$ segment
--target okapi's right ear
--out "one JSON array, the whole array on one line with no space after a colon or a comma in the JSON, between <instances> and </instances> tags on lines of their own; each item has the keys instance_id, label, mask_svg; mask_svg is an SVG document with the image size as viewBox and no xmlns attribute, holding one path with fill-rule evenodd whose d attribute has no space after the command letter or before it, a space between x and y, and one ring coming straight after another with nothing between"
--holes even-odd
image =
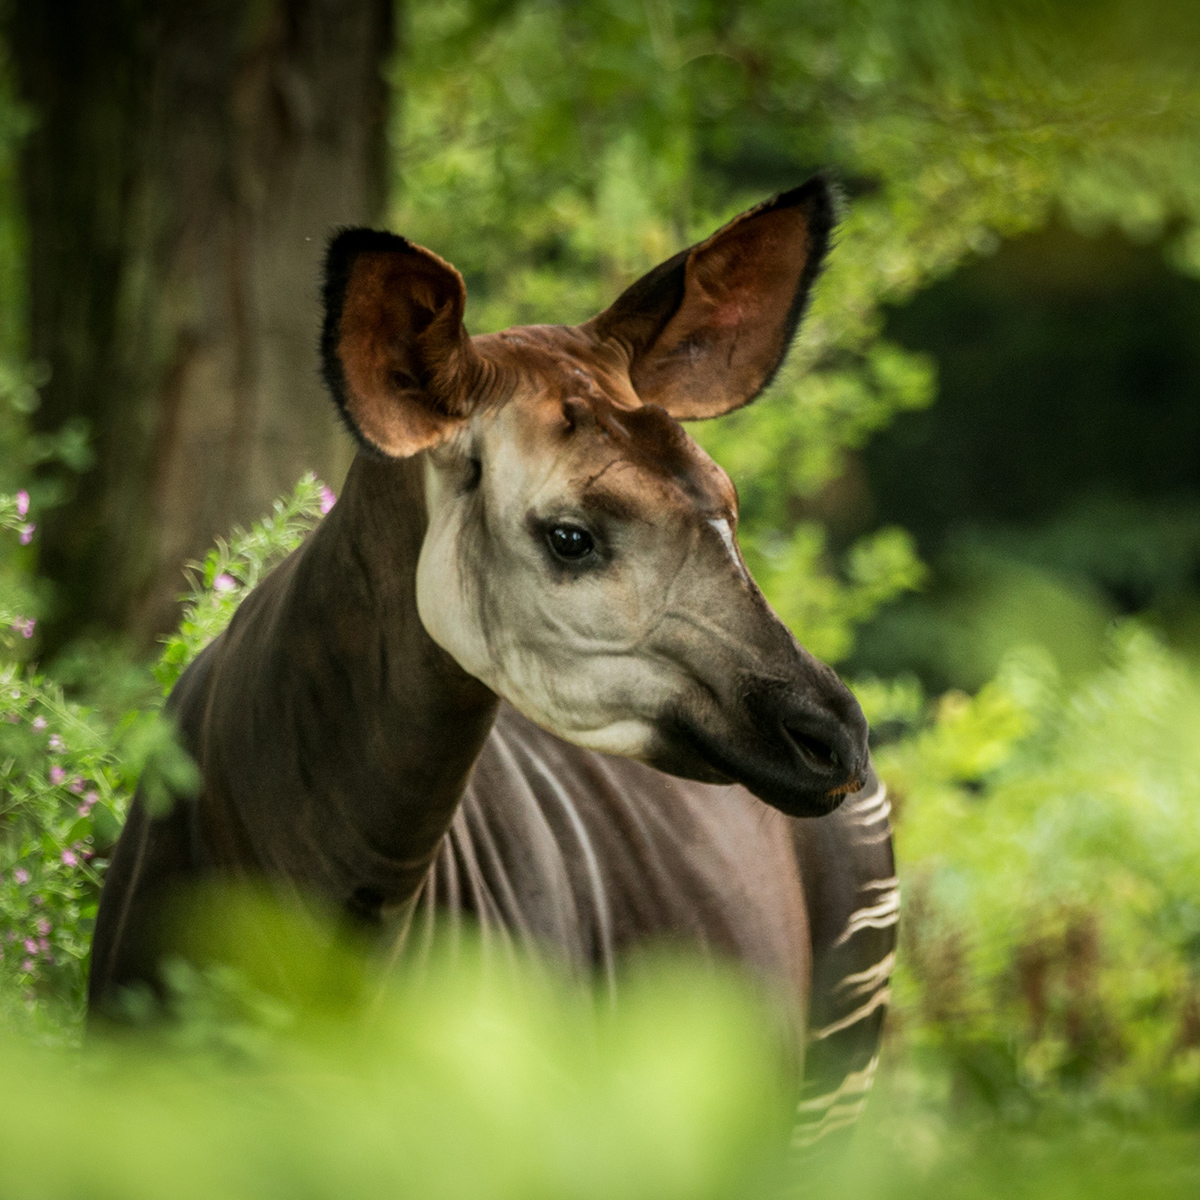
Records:
<instances>
[{"instance_id":1,"label":"okapi's right ear","mask_svg":"<svg viewBox=\"0 0 1200 1200\"><path fill-rule=\"evenodd\" d=\"M366 450L400 459L445 442L468 413L479 362L463 325L466 291L459 271L431 252L393 234L366 229L347 229L331 241L325 261L324 298L325 312L321 346L324 377L347 425Z\"/></svg>"}]
</instances>

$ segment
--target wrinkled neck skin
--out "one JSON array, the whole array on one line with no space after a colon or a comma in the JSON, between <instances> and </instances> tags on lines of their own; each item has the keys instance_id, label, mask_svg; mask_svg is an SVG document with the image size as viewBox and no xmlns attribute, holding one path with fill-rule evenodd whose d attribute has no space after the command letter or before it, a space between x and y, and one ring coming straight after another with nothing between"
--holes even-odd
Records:
<instances>
[{"instance_id":1,"label":"wrinkled neck skin","mask_svg":"<svg viewBox=\"0 0 1200 1200\"><path fill-rule=\"evenodd\" d=\"M497 711L497 697L430 640L416 611L415 573L426 526L423 456L404 462L380 462L360 455L351 468L341 498L305 546L249 596L215 650L210 687L184 687L178 706L184 731L201 761L207 788L201 803L202 839L215 866L263 872L371 916L412 897L448 827ZM271 761L263 762L263 745L273 747Z\"/></svg>"}]
</instances>

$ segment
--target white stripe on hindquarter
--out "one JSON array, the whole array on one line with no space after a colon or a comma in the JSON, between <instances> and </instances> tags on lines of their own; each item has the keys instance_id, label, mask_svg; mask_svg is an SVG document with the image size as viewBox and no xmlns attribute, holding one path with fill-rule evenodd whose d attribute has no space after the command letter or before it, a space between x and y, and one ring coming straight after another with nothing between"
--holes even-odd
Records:
<instances>
[{"instance_id":1,"label":"white stripe on hindquarter","mask_svg":"<svg viewBox=\"0 0 1200 1200\"><path fill-rule=\"evenodd\" d=\"M796 1108L800 1119L792 1132L792 1147L798 1149L808 1147L830 1132L854 1123L860 1115L872 1086L879 1059L877 1054L859 1071L849 1072L835 1091L800 1103Z\"/></svg>"},{"instance_id":2,"label":"white stripe on hindquarter","mask_svg":"<svg viewBox=\"0 0 1200 1200\"><path fill-rule=\"evenodd\" d=\"M866 928L881 929L890 927L898 923L900 906L900 894L897 880L893 878L886 880L875 881L863 886L862 890L887 889L875 902L852 913L843 932L833 944L835 947L843 944L861 930Z\"/></svg>"},{"instance_id":3,"label":"white stripe on hindquarter","mask_svg":"<svg viewBox=\"0 0 1200 1200\"><path fill-rule=\"evenodd\" d=\"M881 780L876 790L866 797L847 803L845 811L852 825L862 827L886 821L890 815L892 807L888 795L886 786Z\"/></svg>"},{"instance_id":4,"label":"white stripe on hindquarter","mask_svg":"<svg viewBox=\"0 0 1200 1200\"><path fill-rule=\"evenodd\" d=\"M809 1032L809 1041L820 1041L858 1023L889 1002L891 995L890 987L885 985L880 987L863 1005L846 1015L817 1030Z\"/></svg>"},{"instance_id":5,"label":"white stripe on hindquarter","mask_svg":"<svg viewBox=\"0 0 1200 1200\"><path fill-rule=\"evenodd\" d=\"M863 995L878 987L887 981L896 962L896 952L893 950L877 963L863 971L848 975L833 988L836 993L848 988L851 996Z\"/></svg>"}]
</instances>

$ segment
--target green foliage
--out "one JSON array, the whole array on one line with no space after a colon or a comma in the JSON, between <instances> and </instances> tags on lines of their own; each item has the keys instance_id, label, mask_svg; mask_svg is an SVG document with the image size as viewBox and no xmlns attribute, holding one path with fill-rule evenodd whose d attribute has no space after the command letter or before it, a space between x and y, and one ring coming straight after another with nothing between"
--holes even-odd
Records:
<instances>
[{"instance_id":1,"label":"green foliage","mask_svg":"<svg viewBox=\"0 0 1200 1200\"><path fill-rule=\"evenodd\" d=\"M154 674L166 695L193 657L226 626L242 600L270 570L296 549L335 500L333 493L311 474L304 475L290 495L276 501L271 514L254 523L249 532L235 528L228 540L220 539L201 564L191 569L183 616L178 631L169 637Z\"/></svg>"},{"instance_id":2,"label":"green foliage","mask_svg":"<svg viewBox=\"0 0 1200 1200\"><path fill-rule=\"evenodd\" d=\"M0 1072L11 1082L0 1097L0 1194L45 1197L246 1196L580 1197L710 1198L770 1193L781 1172L788 1113L768 1019L741 979L668 960L644 963L626 979L617 1008L526 963L482 966L473 946L435 956L366 1005L339 1006L332 1018L311 967L314 933L309 920L291 931L279 914L244 905L214 918L226 929L253 921L269 932L274 978L300 982L289 1003L258 989L230 965L176 973L177 1001L192 1020L155 1054L142 1044L95 1045L83 1075L61 1060L0 1042ZM361 961L335 954L338 975L368 985Z\"/></svg>"},{"instance_id":3,"label":"green foliage","mask_svg":"<svg viewBox=\"0 0 1200 1200\"><path fill-rule=\"evenodd\" d=\"M785 1151L789 1112L770 1013L742 978L663 956L642 961L622 979L618 1005L561 980L540 963L489 960L480 945L441 946L416 969L382 986L364 963L300 920L244 898L212 913L214 926L227 930L224 962L172 971L174 1001L186 1022L153 1038L91 1043L84 1071L63 1056L0 1038L0 1070L10 1085L0 1092L0 1193L49 1199L107 1197L397 1197L707 1199L800 1194L823 1197L1185 1197L1200 1184L1197 1135L1162 1125L1092 1121L1081 1125L951 1121L893 1088L851 1152L790 1160ZM245 953L246 945L270 948L270 968ZM322 970L313 970L314 938L327 943ZM253 981L269 975L277 986L268 992Z\"/></svg>"},{"instance_id":4,"label":"green foliage","mask_svg":"<svg viewBox=\"0 0 1200 1200\"><path fill-rule=\"evenodd\" d=\"M992 1056L988 1085L1000 1100L1042 1100L1081 1089L1095 1101L1140 1110L1160 1102L1177 1111L1200 1111L1200 826L1196 816L1200 782L1200 677L1142 627L1130 622L1113 633L1107 667L1075 683L1065 683L1044 652L1018 652L976 697L953 691L940 698L929 725L878 755L878 766L894 787L907 907L899 991L903 1024L915 1042L949 1049L961 1073L977 1072L979 1055Z\"/></svg>"},{"instance_id":5,"label":"green foliage","mask_svg":"<svg viewBox=\"0 0 1200 1200\"><path fill-rule=\"evenodd\" d=\"M1168 2L1047 5L938 0L915 7L899 0L796 4L767 0L730 9L686 0L565 6L539 1L500 4L411 4L397 121L397 228L455 261L468 277L472 326L480 331L520 322L580 320L607 304L636 275L760 197L831 164L849 181L855 196L793 358L766 400L697 434L732 473L742 495L742 530L765 546L792 547L765 587L800 635L842 655L851 648L851 625L828 615L842 604L864 616L860 596L802 527L806 503L841 470L842 456L899 412L931 401L934 377L928 361L879 341L881 303L896 303L973 255L993 250L1000 236L1038 227L1058 205L1077 226L1093 229L1112 223L1141 238L1177 222L1176 257L1188 263L1200 213L1200 152L1193 134L1200 114L1200 89L1184 47L1197 31L1191 7ZM892 595L915 584L918 575L906 566L892 577Z\"/></svg>"},{"instance_id":6,"label":"green foliage","mask_svg":"<svg viewBox=\"0 0 1200 1200\"><path fill-rule=\"evenodd\" d=\"M876 760L893 793L906 912L885 1083L862 1151L808 1181L814 1196L1195 1195L1195 1115L1200 1112L1199 681L1190 663L1142 623L1112 624L1104 587L1195 608L1196 516L1186 505L1152 514L1089 503L1017 538L964 541L930 574L905 529L886 528L847 546L835 518L844 459L896 416L930 404L937 385L932 361L881 339L882 311L1010 236L1060 217L1079 230L1164 238L1175 267L1200 274L1200 103L1193 8L1168 2L997 0L766 0L735 6L653 0L566 5L543 0L413 0L397 85L395 226L455 262L468 277L472 329L587 318L644 270L763 196L833 165L851 200L796 351L763 402L696 431L740 487L745 554L771 600L814 653L875 668L855 686L881 741ZM35 1195L259 1195L772 1195L787 1169L772 1154L782 1115L769 1017L726 978L665 966L633 983L615 1011L534 971L480 979L471 962L439 960L398 980L368 1014L356 1006L375 980L304 934L273 924L264 943L303 962L300 1001L265 992L254 963L171 969L179 1027L157 1051L126 1044L82 1074L67 1059L0 1044L0 1158L0 1192ZM22 660L39 607L21 531L54 497L28 482L31 467L51 457L86 463L86 428L33 439L25 427L46 368L23 363L13 153L28 118L12 102L7 59L0 62L0 487L31 489L0 501L0 1021L61 1041L75 1038L98 882L136 781L156 807L198 782L153 702L117 714L81 705ZM310 477L263 522L220 543L193 572L182 628L168 642L155 676L166 691L259 579L301 541L333 499ZM931 598L872 626L891 648L851 657L864 622L923 585Z\"/></svg>"},{"instance_id":7,"label":"green foliage","mask_svg":"<svg viewBox=\"0 0 1200 1200\"><path fill-rule=\"evenodd\" d=\"M136 786L152 812L166 811L174 797L193 793L200 784L196 766L178 744L172 727L152 701L114 713L70 701L53 679L22 665L14 652L33 630L33 619L22 616L0 578L0 645L8 661L0 664L0 1023L32 1024L54 1040L76 1037L82 1010L88 953L103 871ZM310 474L247 532L236 530L194 569L181 630L168 640L155 673L166 691L195 654L226 625L241 598L300 542L333 502L332 494ZM34 533L27 511L29 497L0 495L0 525L19 537Z\"/></svg>"},{"instance_id":8,"label":"green foliage","mask_svg":"<svg viewBox=\"0 0 1200 1200\"><path fill-rule=\"evenodd\" d=\"M103 864L116 839L130 795L140 775L153 793L163 779L182 790L194 781L194 769L154 710L128 713L114 725L95 712L65 699L55 683L12 662L0 669L0 1021L25 1020L26 1009L55 1036L72 1036L82 1010L84 975Z\"/></svg>"}]
</instances>

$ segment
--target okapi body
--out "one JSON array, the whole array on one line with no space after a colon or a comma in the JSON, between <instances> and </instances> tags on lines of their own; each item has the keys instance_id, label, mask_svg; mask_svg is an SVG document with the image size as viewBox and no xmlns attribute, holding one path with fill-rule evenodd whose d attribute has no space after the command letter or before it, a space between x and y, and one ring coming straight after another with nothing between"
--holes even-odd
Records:
<instances>
[{"instance_id":1,"label":"okapi body","mask_svg":"<svg viewBox=\"0 0 1200 1200\"><path fill-rule=\"evenodd\" d=\"M784 998L807 1042L801 1142L854 1119L871 1081L891 966L898 904L885 791L868 764L865 719L847 688L797 644L750 579L736 542L736 496L728 479L678 423L735 409L764 388L785 355L828 241L832 202L820 178L751 211L641 279L600 316L579 327L528 327L472 339L464 332L462 278L438 257L395 236L354 229L334 238L327 261L324 363L333 396L362 446L338 502L311 537L243 602L227 630L200 654L175 687L169 706L203 778L202 790L156 817L136 798L108 872L96 927L89 998L93 1013L112 1012L123 987L157 984L165 936L159 917L176 889L210 877L256 878L346 912L376 932L383 953L396 953L469 916L487 937L528 944L581 974L614 981L622 954L661 941L744 962Z\"/></svg>"}]
</instances>

